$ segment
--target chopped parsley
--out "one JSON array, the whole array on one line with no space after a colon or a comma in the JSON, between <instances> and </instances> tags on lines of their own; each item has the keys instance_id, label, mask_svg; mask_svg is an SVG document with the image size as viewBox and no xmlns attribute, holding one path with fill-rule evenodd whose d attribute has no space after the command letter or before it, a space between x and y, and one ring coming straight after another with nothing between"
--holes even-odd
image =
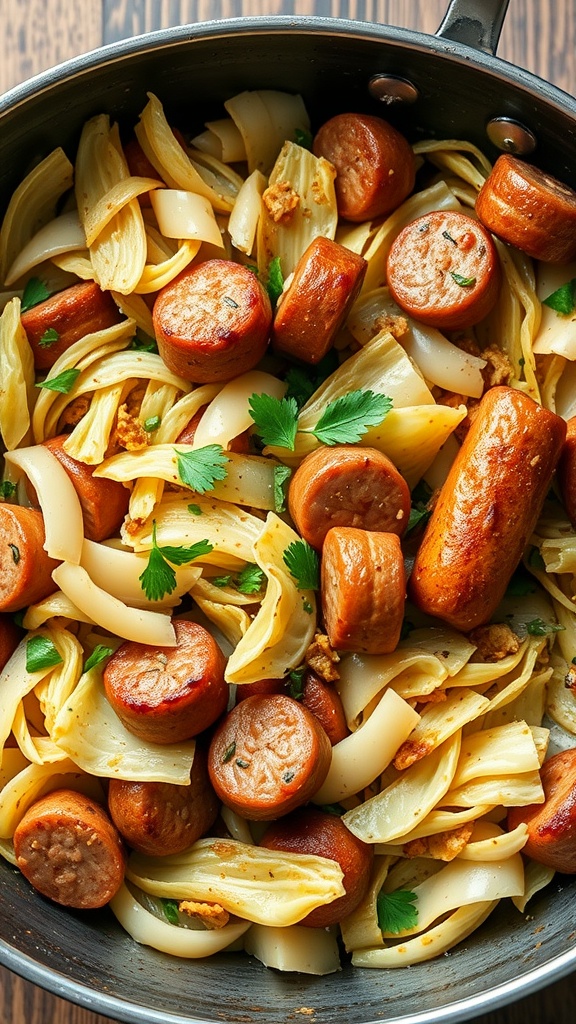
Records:
<instances>
[{"instance_id":1,"label":"chopped parsley","mask_svg":"<svg viewBox=\"0 0 576 1024\"><path fill-rule=\"evenodd\" d=\"M307 129L296 128L294 135L294 142L299 146L310 151L312 148L313 138L311 132Z\"/></svg>"},{"instance_id":2,"label":"chopped parsley","mask_svg":"<svg viewBox=\"0 0 576 1024\"><path fill-rule=\"evenodd\" d=\"M178 474L180 481L191 489L200 493L212 490L216 481L225 479L227 472L225 467L228 460L221 445L215 444L185 452L176 450Z\"/></svg>"},{"instance_id":3,"label":"chopped parsley","mask_svg":"<svg viewBox=\"0 0 576 1024\"><path fill-rule=\"evenodd\" d=\"M55 666L62 663L63 659L51 639L42 635L37 635L30 638L26 644L26 671L31 673Z\"/></svg>"},{"instance_id":4,"label":"chopped parsley","mask_svg":"<svg viewBox=\"0 0 576 1024\"><path fill-rule=\"evenodd\" d=\"M274 511L278 513L285 511L286 505L286 484L292 474L292 469L283 465L275 465L273 473L273 484L274 506Z\"/></svg>"},{"instance_id":5,"label":"chopped parsley","mask_svg":"<svg viewBox=\"0 0 576 1024\"><path fill-rule=\"evenodd\" d=\"M163 911L167 921L173 925L179 925L179 909L177 901L166 898L161 898L161 903Z\"/></svg>"},{"instance_id":6,"label":"chopped parsley","mask_svg":"<svg viewBox=\"0 0 576 1024\"><path fill-rule=\"evenodd\" d=\"M311 434L325 445L352 444L359 441L368 428L380 424L392 407L392 399L369 390L356 390L346 394L329 403L314 428L302 432ZM296 435L298 431L298 405L294 397L278 399L268 395L253 394L249 400L250 411L258 432L265 445L282 447L294 451Z\"/></svg>"},{"instance_id":7,"label":"chopped parsley","mask_svg":"<svg viewBox=\"0 0 576 1024\"><path fill-rule=\"evenodd\" d=\"M176 588L176 575L173 565L183 565L189 563L213 550L213 545L207 540L201 540L188 547L180 546L158 546L156 539L156 523L154 519L152 527L152 547L150 552L147 566L139 578L143 590L148 600L153 601L161 600L166 594L170 594Z\"/></svg>"},{"instance_id":8,"label":"chopped parsley","mask_svg":"<svg viewBox=\"0 0 576 1024\"><path fill-rule=\"evenodd\" d=\"M144 421L143 426L144 430L148 433L154 432L159 428L161 424L161 420L160 416L156 415L155 416L149 417Z\"/></svg>"},{"instance_id":9,"label":"chopped parsley","mask_svg":"<svg viewBox=\"0 0 576 1024\"><path fill-rule=\"evenodd\" d=\"M572 314L576 307L576 278L573 278L542 300L542 303L555 311L560 316L568 316Z\"/></svg>"},{"instance_id":10,"label":"chopped parsley","mask_svg":"<svg viewBox=\"0 0 576 1024\"><path fill-rule=\"evenodd\" d=\"M70 392L76 381L81 371L75 368L71 368L63 371L54 378L48 378L42 382L35 384L36 387L50 390L66 394Z\"/></svg>"},{"instance_id":11,"label":"chopped parsley","mask_svg":"<svg viewBox=\"0 0 576 1024\"><path fill-rule=\"evenodd\" d=\"M281 267L280 258L277 256L272 259L268 267L268 274L267 289L270 300L273 306L277 303L278 299L282 293L284 286L284 278Z\"/></svg>"},{"instance_id":12,"label":"chopped parsley","mask_svg":"<svg viewBox=\"0 0 576 1024\"><path fill-rule=\"evenodd\" d=\"M113 654L113 649L102 644L97 644L84 664L83 672L86 673L104 661L108 657Z\"/></svg>"},{"instance_id":13,"label":"chopped parsley","mask_svg":"<svg viewBox=\"0 0 576 1024\"><path fill-rule=\"evenodd\" d=\"M407 890L398 890L391 893L380 892L377 898L377 909L378 925L383 933L395 935L412 928L417 924L418 916L418 909L413 905L417 900L417 895Z\"/></svg>"},{"instance_id":14,"label":"chopped parsley","mask_svg":"<svg viewBox=\"0 0 576 1024\"><path fill-rule=\"evenodd\" d=\"M139 329L137 329L136 333L131 342L129 347L130 349L145 352L158 353L158 347L155 339Z\"/></svg>"},{"instance_id":15,"label":"chopped parsley","mask_svg":"<svg viewBox=\"0 0 576 1024\"><path fill-rule=\"evenodd\" d=\"M565 627L558 624L544 622L541 618L536 618L526 623L526 630L529 635L539 637L546 636L564 630Z\"/></svg>"},{"instance_id":16,"label":"chopped parsley","mask_svg":"<svg viewBox=\"0 0 576 1024\"><path fill-rule=\"evenodd\" d=\"M296 581L298 588L304 590L318 590L320 585L320 577L319 556L306 540L299 540L291 543L284 552L283 560L292 576Z\"/></svg>"},{"instance_id":17,"label":"chopped parsley","mask_svg":"<svg viewBox=\"0 0 576 1024\"><path fill-rule=\"evenodd\" d=\"M212 585L221 588L231 586L244 595L249 595L258 593L261 591L265 577L265 573L259 566L254 563L249 563L241 570L236 575L228 574L223 576L213 577L210 581Z\"/></svg>"},{"instance_id":18,"label":"chopped parsley","mask_svg":"<svg viewBox=\"0 0 576 1024\"><path fill-rule=\"evenodd\" d=\"M58 341L60 336L57 330L53 328L47 328L46 330L40 338L38 342L39 346L43 348L49 348Z\"/></svg>"},{"instance_id":19,"label":"chopped parsley","mask_svg":"<svg viewBox=\"0 0 576 1024\"><path fill-rule=\"evenodd\" d=\"M449 271L451 276L457 285L461 287L469 287L473 286L476 282L476 277L466 277L455 272Z\"/></svg>"},{"instance_id":20,"label":"chopped parsley","mask_svg":"<svg viewBox=\"0 0 576 1024\"><path fill-rule=\"evenodd\" d=\"M24 288L21 303L21 313L26 311L47 299L52 294L46 283L38 278L33 277L29 279Z\"/></svg>"},{"instance_id":21,"label":"chopped parsley","mask_svg":"<svg viewBox=\"0 0 576 1024\"><path fill-rule=\"evenodd\" d=\"M13 497L16 491L16 484L7 480L5 480L0 483L0 497L5 500L9 500L12 496Z\"/></svg>"}]
</instances>

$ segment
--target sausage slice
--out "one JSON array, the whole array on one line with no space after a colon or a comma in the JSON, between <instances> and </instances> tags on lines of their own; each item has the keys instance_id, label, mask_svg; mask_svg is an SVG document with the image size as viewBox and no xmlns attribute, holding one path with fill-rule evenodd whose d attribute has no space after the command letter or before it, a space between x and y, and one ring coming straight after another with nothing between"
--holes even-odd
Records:
<instances>
[{"instance_id":1,"label":"sausage slice","mask_svg":"<svg viewBox=\"0 0 576 1024\"><path fill-rule=\"evenodd\" d=\"M459 630L468 631L489 621L501 600L536 523L561 452L566 431L565 420L542 407L523 392L500 385L491 389L482 398L475 418L440 491L415 560L409 584L409 596L421 610L441 619Z\"/></svg>"},{"instance_id":2,"label":"sausage slice","mask_svg":"<svg viewBox=\"0 0 576 1024\"><path fill-rule=\"evenodd\" d=\"M44 549L45 533L43 515L38 510L6 503L0 503L0 611L14 612L40 601L57 590L51 574L59 563L48 556Z\"/></svg>"},{"instance_id":3,"label":"sausage slice","mask_svg":"<svg viewBox=\"0 0 576 1024\"><path fill-rule=\"evenodd\" d=\"M493 241L488 231L474 219L456 211L435 211L413 221L401 231L392 244L387 261L387 279L391 294L399 306L411 316L425 324L445 330L463 329L476 324L488 314L495 304L499 293L501 274L499 258Z\"/></svg>"},{"instance_id":4,"label":"sausage slice","mask_svg":"<svg viewBox=\"0 0 576 1024\"><path fill-rule=\"evenodd\" d=\"M540 774L545 796L545 803L513 808L508 811L508 828L513 829L523 822L528 825L528 840L522 852L537 861L563 873L576 873L576 747L556 753L543 763Z\"/></svg>"},{"instance_id":5,"label":"sausage slice","mask_svg":"<svg viewBox=\"0 0 576 1024\"><path fill-rule=\"evenodd\" d=\"M307 455L291 478L288 494L289 511L300 534L315 548L321 549L328 530L335 526L349 526L355 528L403 535L409 520L411 502L409 486L389 458L376 449L356 446L331 446L319 448Z\"/></svg>"},{"instance_id":6,"label":"sausage slice","mask_svg":"<svg viewBox=\"0 0 576 1024\"><path fill-rule=\"evenodd\" d=\"M46 370L51 368L58 358L74 343L88 334L105 329L121 321L122 315L108 292L103 292L95 282L89 281L70 286L22 313L21 321L32 349L36 370Z\"/></svg>"},{"instance_id":7,"label":"sausage slice","mask_svg":"<svg viewBox=\"0 0 576 1024\"><path fill-rule=\"evenodd\" d=\"M174 624L177 642L176 647L157 647L133 641L124 642L107 662L103 675L105 690L109 701L126 728L141 739L161 744L175 743L194 737L207 728L225 711L228 700L228 686L224 679L225 657L209 632L197 623L177 619Z\"/></svg>"},{"instance_id":8,"label":"sausage slice","mask_svg":"<svg viewBox=\"0 0 576 1024\"><path fill-rule=\"evenodd\" d=\"M316 908L298 923L306 926L324 928L338 923L361 903L369 887L370 873L373 857L373 848L359 839L350 832L340 817L312 807L306 807L295 811L267 828L259 844L267 849L316 855L337 861L342 869L345 894L329 904Z\"/></svg>"},{"instance_id":9,"label":"sausage slice","mask_svg":"<svg viewBox=\"0 0 576 1024\"><path fill-rule=\"evenodd\" d=\"M569 519L576 530L576 415L567 421L567 429L565 441L558 466L557 476L562 501Z\"/></svg>"},{"instance_id":10,"label":"sausage slice","mask_svg":"<svg viewBox=\"0 0 576 1024\"><path fill-rule=\"evenodd\" d=\"M362 257L328 238L318 237L310 243L296 265L292 282L279 301L273 323L272 346L278 354L312 364L318 363L328 352L336 335L359 291L367 269L367 263Z\"/></svg>"},{"instance_id":11,"label":"sausage slice","mask_svg":"<svg viewBox=\"0 0 576 1024\"><path fill-rule=\"evenodd\" d=\"M265 353L272 321L272 311L268 295L254 274L247 268L232 261L213 259L189 268L158 292L153 308L153 322L160 355L170 370L190 381L206 383L231 379L255 367Z\"/></svg>"},{"instance_id":12,"label":"sausage slice","mask_svg":"<svg viewBox=\"0 0 576 1024\"><path fill-rule=\"evenodd\" d=\"M317 717L328 736L332 746L344 739L349 733L344 710L340 696L334 685L326 682L313 672L309 671L305 674L303 687L302 700L303 705Z\"/></svg>"},{"instance_id":13,"label":"sausage slice","mask_svg":"<svg viewBox=\"0 0 576 1024\"><path fill-rule=\"evenodd\" d=\"M297 701L283 693L248 697L235 706L216 730L209 751L209 773L214 789L224 804L249 820L270 820L281 816L307 802L320 787L327 774L331 759L331 744L317 718Z\"/></svg>"},{"instance_id":14,"label":"sausage slice","mask_svg":"<svg viewBox=\"0 0 576 1024\"><path fill-rule=\"evenodd\" d=\"M93 474L96 467L87 465L75 459L66 452L64 445L67 435L60 435L42 443L56 456L70 478L79 498L82 510L85 536L90 540L99 542L110 537L118 531L128 510L130 492L121 483L103 478L93 480Z\"/></svg>"},{"instance_id":15,"label":"sausage slice","mask_svg":"<svg viewBox=\"0 0 576 1024\"><path fill-rule=\"evenodd\" d=\"M114 896L123 881L125 868L125 854L121 838L103 808L91 799L73 790L60 789L51 792L33 804L24 815L14 833L14 848L18 866L30 883L43 895L60 904L81 909L101 908Z\"/></svg>"},{"instance_id":16,"label":"sausage slice","mask_svg":"<svg viewBox=\"0 0 576 1024\"><path fill-rule=\"evenodd\" d=\"M566 263L576 258L576 192L550 175L510 154L502 154L496 161L490 174L480 191L475 206L478 217L487 228L505 242L515 246L535 259L555 263Z\"/></svg>"},{"instance_id":17,"label":"sausage slice","mask_svg":"<svg viewBox=\"0 0 576 1024\"><path fill-rule=\"evenodd\" d=\"M313 144L314 155L326 158L336 169L335 188L339 215L344 219L356 222L387 215L397 208L413 189L415 178L415 163L412 149L405 137L386 121L373 115L350 113L343 113L332 118L319 129Z\"/></svg>"},{"instance_id":18,"label":"sausage slice","mask_svg":"<svg viewBox=\"0 0 576 1024\"><path fill-rule=\"evenodd\" d=\"M25 634L15 623L10 615L0 613L0 670L1 672L16 649L22 638Z\"/></svg>"},{"instance_id":19,"label":"sausage slice","mask_svg":"<svg viewBox=\"0 0 576 1024\"><path fill-rule=\"evenodd\" d=\"M326 535L322 551L321 570L321 595L325 625L331 646L335 649L377 654L391 653L399 642L404 613L406 586L404 563L398 535L389 533L381 533L348 527L333 527Z\"/></svg>"}]
</instances>

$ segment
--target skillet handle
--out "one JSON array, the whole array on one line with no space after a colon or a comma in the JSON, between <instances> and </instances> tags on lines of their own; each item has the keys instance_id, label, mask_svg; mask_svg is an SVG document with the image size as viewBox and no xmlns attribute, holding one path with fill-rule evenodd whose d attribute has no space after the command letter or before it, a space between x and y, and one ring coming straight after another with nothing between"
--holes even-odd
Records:
<instances>
[{"instance_id":1,"label":"skillet handle","mask_svg":"<svg viewBox=\"0 0 576 1024\"><path fill-rule=\"evenodd\" d=\"M458 42L494 55L496 51L509 0L451 0L446 14L435 35Z\"/></svg>"}]
</instances>

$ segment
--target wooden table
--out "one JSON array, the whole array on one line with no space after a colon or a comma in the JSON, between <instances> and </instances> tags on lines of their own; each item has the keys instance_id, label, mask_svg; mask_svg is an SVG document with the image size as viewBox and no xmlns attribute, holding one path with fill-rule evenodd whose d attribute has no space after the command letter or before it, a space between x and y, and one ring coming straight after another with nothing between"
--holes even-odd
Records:
<instances>
[{"instance_id":1,"label":"wooden table","mask_svg":"<svg viewBox=\"0 0 576 1024\"><path fill-rule=\"evenodd\" d=\"M173 0L169 3L156 0L0 0L0 92L56 63L109 42L171 25L244 15L287 14L313 14L387 23L433 33L442 19L448 0ZM535 73L572 93L576 90L576 0L511 0L498 51L500 56ZM109 1019L68 1004L0 968L0 1024L105 1024ZM573 976L505 1009L476 1018L474 1024L571 1024L576 1018L576 987Z\"/></svg>"}]
</instances>

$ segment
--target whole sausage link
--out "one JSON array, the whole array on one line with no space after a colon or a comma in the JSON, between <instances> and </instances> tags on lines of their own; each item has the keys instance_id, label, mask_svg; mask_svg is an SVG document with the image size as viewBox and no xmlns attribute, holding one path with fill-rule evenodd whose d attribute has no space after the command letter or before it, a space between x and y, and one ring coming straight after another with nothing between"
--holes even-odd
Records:
<instances>
[{"instance_id":1,"label":"whole sausage link","mask_svg":"<svg viewBox=\"0 0 576 1024\"><path fill-rule=\"evenodd\" d=\"M546 802L523 807L511 808L508 813L508 828L513 829L523 822L528 825L528 840L522 852L537 861L563 873L576 873L576 747L555 754L543 763L540 774Z\"/></svg>"}]
</instances>

